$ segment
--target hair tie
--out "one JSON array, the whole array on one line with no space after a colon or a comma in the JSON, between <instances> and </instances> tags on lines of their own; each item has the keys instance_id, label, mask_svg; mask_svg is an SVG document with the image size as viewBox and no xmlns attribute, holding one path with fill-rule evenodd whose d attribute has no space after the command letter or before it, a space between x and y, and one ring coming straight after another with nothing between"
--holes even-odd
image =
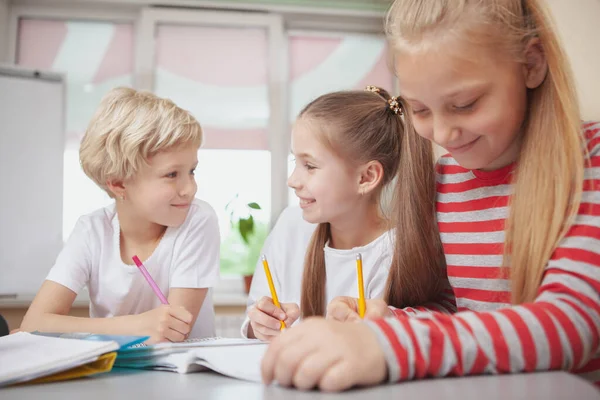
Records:
<instances>
[{"instance_id":1,"label":"hair tie","mask_svg":"<svg viewBox=\"0 0 600 400\"><path fill-rule=\"evenodd\" d=\"M397 97L391 97L387 102L387 109L391 110L395 115L403 115L402 106ZM383 97L381 94L381 90L380 88L376 86L375 86L370 85L366 86L365 91L367 91L375 93Z\"/></svg>"},{"instance_id":2,"label":"hair tie","mask_svg":"<svg viewBox=\"0 0 600 400\"><path fill-rule=\"evenodd\" d=\"M388 107L394 114L398 115L403 115L403 112L401 103L399 102L397 97L391 97L388 101Z\"/></svg>"}]
</instances>

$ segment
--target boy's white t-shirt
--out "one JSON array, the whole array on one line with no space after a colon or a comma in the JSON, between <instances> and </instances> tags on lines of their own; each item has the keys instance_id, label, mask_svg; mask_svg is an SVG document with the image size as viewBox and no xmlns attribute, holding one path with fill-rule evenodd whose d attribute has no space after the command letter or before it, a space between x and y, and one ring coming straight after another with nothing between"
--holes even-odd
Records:
<instances>
[{"instance_id":1,"label":"boy's white t-shirt","mask_svg":"<svg viewBox=\"0 0 600 400\"><path fill-rule=\"evenodd\" d=\"M358 283L356 267L356 255L360 252L362 257L365 298L381 298L384 293L389 270L392 260L394 245L393 229L385 233L367 245L346 250L334 249L326 244L324 248L326 269L326 305L337 296L358 297ZM317 226L303 220L301 207L291 206L283 211L264 244L262 252L267 258L277 295L280 303L295 303L300 305L305 254L309 246L311 237ZM247 304L247 313L262 296L271 296L261 260L259 259L252 281ZM242 336L247 337L249 320L247 316L241 327Z\"/></svg>"},{"instance_id":2,"label":"boy's white t-shirt","mask_svg":"<svg viewBox=\"0 0 600 400\"><path fill-rule=\"evenodd\" d=\"M46 279L61 284L78 294L84 286L88 287L90 298L90 317L108 317L139 314L161 306L160 301L136 266L123 263L120 253L120 226L114 204L80 217L73 231ZM215 336L212 289L219 280L220 240L218 219L212 207L202 200L194 199L184 222L180 227L168 227L163 237L150 257L141 261L166 297L170 288L209 288L209 289L189 338Z\"/></svg>"}]
</instances>

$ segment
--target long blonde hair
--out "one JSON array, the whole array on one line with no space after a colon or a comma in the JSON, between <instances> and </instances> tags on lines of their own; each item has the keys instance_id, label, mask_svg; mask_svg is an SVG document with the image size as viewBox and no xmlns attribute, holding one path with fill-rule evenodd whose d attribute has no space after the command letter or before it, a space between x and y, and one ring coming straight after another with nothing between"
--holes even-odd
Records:
<instances>
[{"instance_id":1,"label":"long blonde hair","mask_svg":"<svg viewBox=\"0 0 600 400\"><path fill-rule=\"evenodd\" d=\"M528 93L528 113L524 122L522 144L513 181L513 193L510 199L510 213L505 228L504 259L503 264L510 267L512 302L516 304L535 300L545 268L554 250L569 228L578 210L581 200L585 161L579 107L570 65L554 31L549 14L541 0L396 0L386 17L386 33L395 52L424 49L437 41L458 39L478 45L493 46L512 55L518 62L523 62L524 46L533 38L538 38L545 54L548 68L547 76L542 84Z\"/></svg>"},{"instance_id":2,"label":"long blonde hair","mask_svg":"<svg viewBox=\"0 0 600 400\"><path fill-rule=\"evenodd\" d=\"M415 135L406 135L406 129L410 129L410 121L402 118L388 107L389 94L380 88L378 94L365 91L352 91L329 93L316 99L305 107L299 117L315 122L320 129L320 137L324 144L349 163L361 164L374 160L380 162L383 168L383 180L374 198L377 202L384 186L391 183L400 165L400 170L408 173L406 168L409 164L411 171L418 171L419 177L406 177L401 172L397 185L416 185L415 191L411 186L403 186L403 192L408 194L406 201L417 201L428 195L432 200L420 206L426 211L422 214L412 214L407 218L411 221L407 226L416 231L410 241L416 245L420 239L436 239L439 243L439 235L431 235L432 230L437 233L437 227L435 223L433 202L435 191L433 169L433 153L431 143ZM321 222L314 233L306 254L302 285L301 312L303 317L323 315L325 311L325 298L326 276L324 246L330 238L330 224ZM414 272L422 279L414 279L409 286L410 290L420 294L419 299L426 300L438 291L437 285L438 279L429 275L432 252L423 252L420 259L412 259L413 270L420 268L421 272ZM388 285L386 297L390 303L396 305L396 301L406 292L406 285Z\"/></svg>"}]
</instances>

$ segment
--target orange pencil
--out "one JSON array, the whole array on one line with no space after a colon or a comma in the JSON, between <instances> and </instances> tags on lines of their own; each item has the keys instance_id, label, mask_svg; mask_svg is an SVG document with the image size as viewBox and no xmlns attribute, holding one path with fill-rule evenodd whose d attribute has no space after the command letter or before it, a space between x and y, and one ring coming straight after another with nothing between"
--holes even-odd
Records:
<instances>
[{"instance_id":1,"label":"orange pencil","mask_svg":"<svg viewBox=\"0 0 600 400\"><path fill-rule=\"evenodd\" d=\"M366 309L366 305L364 291L363 275L362 266L362 257L360 253L358 253L356 259L357 272L358 282L358 295L359 293L358 302L358 311L360 318L364 318L365 313Z\"/></svg>"},{"instance_id":2,"label":"orange pencil","mask_svg":"<svg viewBox=\"0 0 600 400\"><path fill-rule=\"evenodd\" d=\"M267 279L274 305L279 308L281 308L277 295L275 288L266 257L265 255L262 255L262 261L265 273ZM285 322L280 320L280 331L286 328Z\"/></svg>"}]
</instances>

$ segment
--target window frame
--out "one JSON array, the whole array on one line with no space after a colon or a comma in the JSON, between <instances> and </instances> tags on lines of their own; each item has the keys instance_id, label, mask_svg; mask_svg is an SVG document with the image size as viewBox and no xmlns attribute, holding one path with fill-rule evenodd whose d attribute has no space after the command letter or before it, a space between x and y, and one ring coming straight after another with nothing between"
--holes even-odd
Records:
<instances>
[{"instance_id":1,"label":"window frame","mask_svg":"<svg viewBox=\"0 0 600 400\"><path fill-rule=\"evenodd\" d=\"M151 1L141 0L125 0L119 5L103 0L89 0L84 3L73 0L67 0L60 4L48 6L47 0L15 0L9 5L8 38L6 60L10 63L16 62L18 39L18 25L21 18L118 22L128 22L134 25L134 60L133 87L142 90L152 90L155 38L154 33L157 25L162 23L191 25L247 27L261 27L267 29L268 45L268 86L270 114L268 129L268 149L271 153L271 203L270 226L274 224L279 215L288 205L287 171L290 142L289 128L291 121L289 114L289 62L288 51L290 34L300 33L309 35L372 34L383 35L382 24L384 12L278 5L244 4L223 2L175 1L173 5L191 8L163 7L153 7ZM394 90L397 90L397 80L394 79Z\"/></svg>"},{"instance_id":2,"label":"window frame","mask_svg":"<svg viewBox=\"0 0 600 400\"><path fill-rule=\"evenodd\" d=\"M136 88L153 91L155 52L155 32L159 24L198 26L231 27L235 28L250 27L266 29L268 45L268 93L270 114L267 130L268 149L271 156L271 202L270 225L272 226L281 212L287 205L287 168L280 167L287 165L287 156L289 145L289 135L282 134L288 125L287 111L288 85L288 66L286 57L281 57L282 49L287 53L287 42L284 37L284 29L283 18L279 15L257 13L253 14L227 11L199 10L185 10L156 7L154 8L142 8L136 35L140 39L139 46L136 46L135 65Z\"/></svg>"}]
</instances>

